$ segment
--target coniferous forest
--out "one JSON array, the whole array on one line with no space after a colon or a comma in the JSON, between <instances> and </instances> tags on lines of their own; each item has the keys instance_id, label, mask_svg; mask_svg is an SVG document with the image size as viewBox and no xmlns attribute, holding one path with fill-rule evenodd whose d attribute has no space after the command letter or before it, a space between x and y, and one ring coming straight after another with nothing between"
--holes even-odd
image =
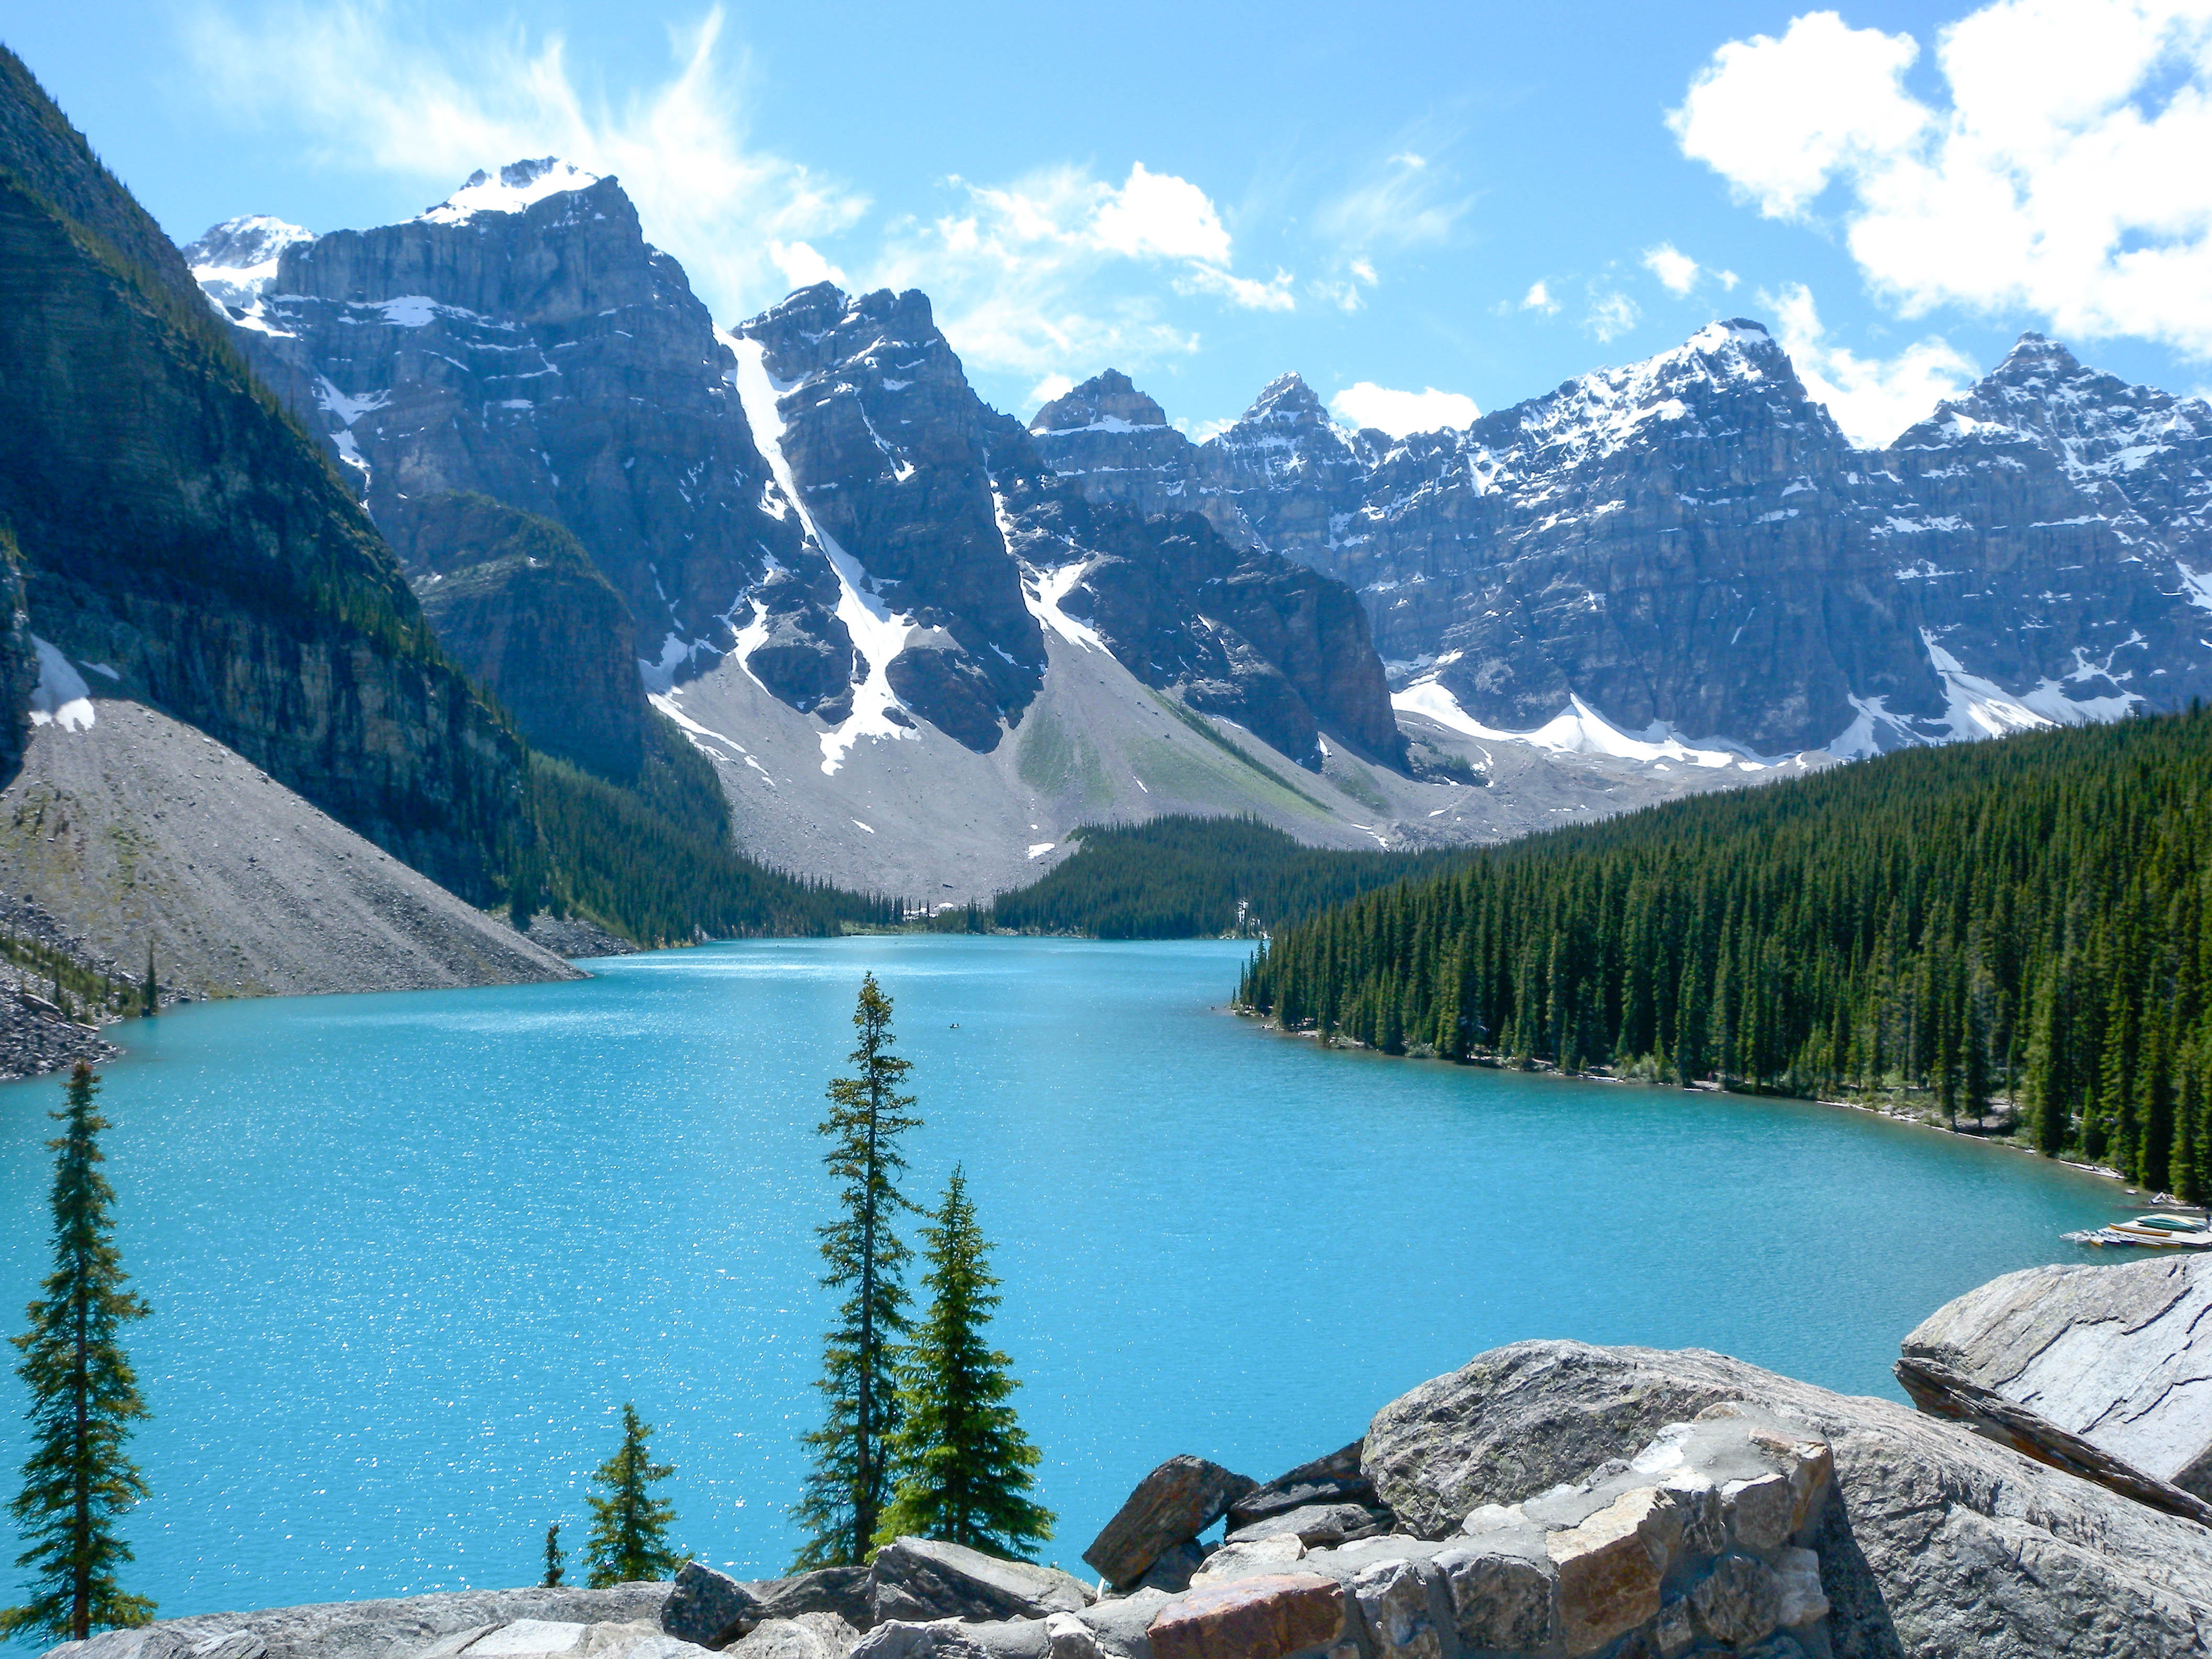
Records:
<instances>
[{"instance_id":1,"label":"coniferous forest","mask_svg":"<svg viewBox=\"0 0 2212 1659\"><path fill-rule=\"evenodd\" d=\"M1287 928L1262 946L1241 980L1239 1004L1283 1025L1404 1054L1585 1070L1606 1067L1759 1094L1915 1091L1954 1118L2007 1103L2040 1151L2108 1164L2146 1187L2200 1200L2212 1191L2212 713L2189 714L1899 754L1765 788L1681 802L1492 849L1446 875L1374 891Z\"/></svg>"}]
</instances>

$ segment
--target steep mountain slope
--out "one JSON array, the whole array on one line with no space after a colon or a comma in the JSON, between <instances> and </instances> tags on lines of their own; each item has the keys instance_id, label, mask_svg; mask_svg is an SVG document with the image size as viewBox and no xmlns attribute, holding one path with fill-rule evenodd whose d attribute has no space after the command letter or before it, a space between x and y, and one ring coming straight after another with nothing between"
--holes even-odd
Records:
<instances>
[{"instance_id":1,"label":"steep mountain slope","mask_svg":"<svg viewBox=\"0 0 2212 1659\"><path fill-rule=\"evenodd\" d=\"M80 952L135 968L152 951L161 982L198 997L423 988L574 977L565 963L339 824L246 759L166 716L123 699L88 698L75 718L38 726L22 773L0 793L0 860L13 883L38 890L46 908L70 919Z\"/></svg>"},{"instance_id":2,"label":"steep mountain slope","mask_svg":"<svg viewBox=\"0 0 2212 1659\"><path fill-rule=\"evenodd\" d=\"M173 246L111 177L13 57L0 51L0 517L20 545L30 626L72 657L99 665L114 686L186 720L457 892L489 901L501 888L501 846L522 833L522 747L435 648L396 564L324 459L246 372Z\"/></svg>"},{"instance_id":3,"label":"steep mountain slope","mask_svg":"<svg viewBox=\"0 0 2212 1659\"><path fill-rule=\"evenodd\" d=\"M1705 328L1682 347L1624 369L1600 371L1458 430L1407 437L1341 430L1295 375L1271 385L1241 422L1203 446L1184 441L1121 375L1104 374L1041 410L1031 427L1042 454L1094 499L1204 514L1233 538L1290 555L1359 588L1404 711L1419 711L1474 737L1537 732L1547 746L1680 749L1685 734L1713 750L1777 754L1820 747L1842 754L2180 705L2212 686L2202 634L2212 410L2082 369L2062 348L2031 335L1981 386L1878 453L1852 448L1761 326L1741 319Z\"/></svg>"}]
</instances>

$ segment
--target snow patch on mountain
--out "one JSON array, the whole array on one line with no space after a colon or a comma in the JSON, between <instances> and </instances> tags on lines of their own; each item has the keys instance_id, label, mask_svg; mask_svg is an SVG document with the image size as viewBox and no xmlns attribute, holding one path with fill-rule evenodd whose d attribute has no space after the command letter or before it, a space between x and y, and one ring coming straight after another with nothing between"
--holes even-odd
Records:
<instances>
[{"instance_id":1,"label":"snow patch on mountain","mask_svg":"<svg viewBox=\"0 0 2212 1659\"><path fill-rule=\"evenodd\" d=\"M1601 755L1651 763L1672 763L1717 769L1734 767L1745 771L1762 771L1778 763L1725 750L1697 748L1656 722L1641 738L1623 732L1578 697L1571 696L1569 708L1545 725L1528 732L1512 732L1488 726L1469 715L1445 686L1429 678L1392 695L1392 705L1401 712L1424 717L1463 735L1486 741L1519 743L1560 755Z\"/></svg>"},{"instance_id":2,"label":"snow patch on mountain","mask_svg":"<svg viewBox=\"0 0 2212 1659\"><path fill-rule=\"evenodd\" d=\"M30 717L33 726L54 726L64 731L78 732L92 729L97 720L87 682L59 649L44 638L31 636L40 667L40 677L30 700Z\"/></svg>"},{"instance_id":3,"label":"snow patch on mountain","mask_svg":"<svg viewBox=\"0 0 2212 1659\"><path fill-rule=\"evenodd\" d=\"M766 368L764 347L759 342L718 330L718 335L737 356L733 380L757 443L784 496L793 504L805 529L829 560L841 586L836 612L867 668L865 681L854 687L851 714L834 729L821 735L822 772L834 776L860 738L895 740L917 738L920 732L905 719L902 704L889 684L888 667L903 648L913 627L910 618L895 613L866 587L866 572L834 538L818 527L798 486L781 444L786 425L777 400L792 387L777 385Z\"/></svg>"},{"instance_id":4,"label":"snow patch on mountain","mask_svg":"<svg viewBox=\"0 0 2212 1659\"><path fill-rule=\"evenodd\" d=\"M514 214L557 193L584 189L599 181L599 177L552 156L514 162L501 167L496 176L479 168L453 196L417 216L422 222L448 225L465 224L481 213Z\"/></svg>"},{"instance_id":5,"label":"snow patch on mountain","mask_svg":"<svg viewBox=\"0 0 2212 1659\"><path fill-rule=\"evenodd\" d=\"M314 240L313 232L271 216L256 215L231 218L214 226L181 250L194 278L218 308L250 308L275 283L280 256L286 247Z\"/></svg>"}]
</instances>

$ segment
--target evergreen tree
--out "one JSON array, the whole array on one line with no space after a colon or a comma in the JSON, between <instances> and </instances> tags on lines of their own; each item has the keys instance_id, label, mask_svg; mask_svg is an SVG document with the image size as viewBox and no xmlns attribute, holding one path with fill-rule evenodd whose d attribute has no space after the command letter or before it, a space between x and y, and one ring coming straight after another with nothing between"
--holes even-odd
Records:
<instances>
[{"instance_id":1,"label":"evergreen tree","mask_svg":"<svg viewBox=\"0 0 2212 1659\"><path fill-rule=\"evenodd\" d=\"M640 1419L632 1403L623 1407L623 1437L620 1449L598 1468L592 1479L606 1494L588 1498L594 1517L586 1550L587 1585L596 1589L630 1582L665 1579L672 1576L684 1560L668 1542L667 1532L674 1519L672 1505L654 1497L650 1488L673 1474L673 1466L652 1463L647 1443L654 1429ZM552 1534L549 1532L549 1570L554 1565Z\"/></svg>"},{"instance_id":2,"label":"evergreen tree","mask_svg":"<svg viewBox=\"0 0 2212 1659\"><path fill-rule=\"evenodd\" d=\"M931 1304L903 1363L902 1419L893 1452L899 1480L895 1498L878 1526L878 1544L907 1534L944 1540L1008 1558L1023 1558L1050 1537L1054 1516L1029 1498L1041 1455L1023 1432L1010 1399L1019 1382L1009 1374L1010 1358L988 1342L988 1327L1000 1298L961 1169L955 1168L932 1226L923 1229Z\"/></svg>"},{"instance_id":3,"label":"evergreen tree","mask_svg":"<svg viewBox=\"0 0 2212 1659\"><path fill-rule=\"evenodd\" d=\"M559 1543L560 1522L556 1521L548 1525L544 1539L544 1572L543 1586L548 1588L560 1587L564 1577L566 1556Z\"/></svg>"},{"instance_id":4,"label":"evergreen tree","mask_svg":"<svg viewBox=\"0 0 2212 1659\"><path fill-rule=\"evenodd\" d=\"M150 1310L126 1285L108 1213L114 1194L98 1167L105 1161L97 1137L108 1125L94 1107L99 1081L88 1063L78 1062L66 1084L62 1135L47 1144L58 1153L52 1196L54 1267L28 1311L30 1331L12 1340L23 1356L17 1370L29 1388L33 1449L23 1467L24 1486L9 1509L27 1545L16 1564L30 1572L30 1600L0 1614L0 1634L82 1641L95 1630L149 1623L155 1603L122 1591L116 1571L133 1553L113 1529L117 1518L146 1494L145 1482L123 1449L132 1422L148 1414L118 1334L123 1325L146 1317Z\"/></svg>"},{"instance_id":5,"label":"evergreen tree","mask_svg":"<svg viewBox=\"0 0 2212 1659\"><path fill-rule=\"evenodd\" d=\"M141 1013L143 1017L151 1017L158 1012L159 988L155 973L153 945L149 941L148 947L146 971L140 989Z\"/></svg>"},{"instance_id":6,"label":"evergreen tree","mask_svg":"<svg viewBox=\"0 0 2212 1659\"><path fill-rule=\"evenodd\" d=\"M915 1100L896 1091L911 1063L890 1054L892 1005L870 973L864 980L853 1018L860 1041L848 1057L859 1075L833 1079L827 1091L832 1108L818 1130L833 1143L823 1161L838 1182L842 1215L818 1230L827 1270L820 1282L847 1295L825 1343L824 1374L817 1384L829 1401L825 1424L805 1437L814 1463L793 1516L809 1535L793 1563L795 1571L866 1560L890 1494L888 1454L898 1419L894 1358L897 1342L909 1329L902 1271L912 1253L892 1228L899 1212L914 1208L894 1184L904 1164L896 1139L921 1121L909 1114Z\"/></svg>"}]
</instances>

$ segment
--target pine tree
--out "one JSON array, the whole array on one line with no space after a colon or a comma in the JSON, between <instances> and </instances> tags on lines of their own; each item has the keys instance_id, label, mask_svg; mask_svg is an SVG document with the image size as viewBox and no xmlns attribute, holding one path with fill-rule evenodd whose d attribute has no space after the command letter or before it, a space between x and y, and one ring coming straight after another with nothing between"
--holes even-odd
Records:
<instances>
[{"instance_id":1,"label":"pine tree","mask_svg":"<svg viewBox=\"0 0 2212 1659\"><path fill-rule=\"evenodd\" d=\"M149 941L148 947L146 972L140 988L141 1012L142 1017L151 1017L159 1012L159 988L155 975L155 961L153 946Z\"/></svg>"},{"instance_id":2,"label":"pine tree","mask_svg":"<svg viewBox=\"0 0 2212 1659\"><path fill-rule=\"evenodd\" d=\"M559 1543L560 1522L556 1521L548 1525L544 1539L544 1574L542 1583L545 1588L558 1588L562 1583L565 1572L566 1556Z\"/></svg>"},{"instance_id":3,"label":"pine tree","mask_svg":"<svg viewBox=\"0 0 2212 1659\"><path fill-rule=\"evenodd\" d=\"M894 1450L897 1491L875 1534L878 1544L907 1534L939 1540L1010 1558L1024 1558L1051 1536L1054 1516L1029 1498L1041 1455L1023 1432L1010 1399L1019 1382L1009 1375L1010 1358L988 1343L988 1327L1000 1298L961 1169L955 1169L933 1221L924 1231L931 1304L903 1363L902 1420Z\"/></svg>"},{"instance_id":4,"label":"pine tree","mask_svg":"<svg viewBox=\"0 0 2212 1659\"><path fill-rule=\"evenodd\" d=\"M28 1547L16 1561L31 1573L29 1601L0 1613L0 1634L82 1641L95 1629L144 1626L155 1612L153 1601L122 1591L116 1570L134 1556L113 1529L116 1519L147 1493L143 1478L123 1450L132 1422L149 1415L118 1337L121 1326L146 1317L150 1310L126 1285L108 1213L113 1193L98 1168L104 1159L97 1137L108 1125L94 1107L99 1081L88 1063L78 1062L66 1084L64 1108L53 1115L66 1128L49 1146L58 1153L52 1192L54 1270L43 1284L45 1297L28 1307L29 1332L11 1340L24 1355L17 1370L32 1392L33 1449L23 1468L24 1486L9 1509Z\"/></svg>"},{"instance_id":5,"label":"pine tree","mask_svg":"<svg viewBox=\"0 0 2212 1659\"><path fill-rule=\"evenodd\" d=\"M654 1429L640 1419L632 1403L623 1407L623 1438L620 1449L595 1471L593 1484L605 1489L606 1496L588 1498L594 1518L586 1554L588 1587L598 1589L624 1583L661 1580L672 1577L684 1561L668 1542L667 1532L674 1519L672 1505L653 1496L650 1488L673 1474L673 1467L651 1462L647 1443ZM549 1531L549 1571L555 1566L552 1534Z\"/></svg>"},{"instance_id":6,"label":"pine tree","mask_svg":"<svg viewBox=\"0 0 2212 1659\"><path fill-rule=\"evenodd\" d=\"M898 1419L894 1359L896 1344L910 1329L902 1271L912 1253L892 1229L898 1212L915 1207L897 1190L893 1179L904 1167L896 1139L921 1121L908 1114L915 1100L896 1091L911 1063L890 1054L892 1006L871 974L865 978L853 1017L860 1043L848 1057L860 1075L833 1079L827 1091L832 1108L818 1130L833 1143L823 1161L840 1184L841 1218L817 1230L827 1269L821 1284L848 1293L825 1343L824 1374L817 1384L829 1401L826 1422L805 1438L814 1465L792 1515L809 1535L793 1563L795 1571L866 1560L890 1491L887 1455Z\"/></svg>"}]
</instances>

